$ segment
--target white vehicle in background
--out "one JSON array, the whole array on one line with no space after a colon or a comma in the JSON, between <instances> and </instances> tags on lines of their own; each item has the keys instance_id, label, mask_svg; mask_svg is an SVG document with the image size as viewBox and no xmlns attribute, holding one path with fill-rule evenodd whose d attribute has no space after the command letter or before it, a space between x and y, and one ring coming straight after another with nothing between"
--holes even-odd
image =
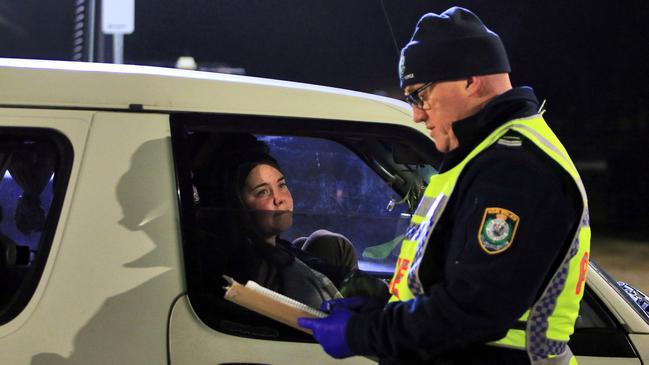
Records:
<instances>
[{"instance_id":1,"label":"white vehicle in background","mask_svg":"<svg viewBox=\"0 0 649 365\"><path fill-rule=\"evenodd\" d=\"M249 133L266 142L284 169L296 201L294 226L287 236L297 237L320 227L343 233L354 242L363 269L383 278L391 277L400 235L408 224L409 214L439 159L424 127L411 123L407 104L384 97L325 87L257 78L148 67L28 60L0 59L0 363L5 364L298 364L368 364L373 362L360 356L340 361L329 358L309 336L224 301L219 283L223 261L228 259L228 235L218 218L223 213L210 199L210 176L218 172L212 162L224 140ZM649 322L644 294L613 282L596 264L591 264L581 311L570 346L581 364L649 364Z\"/></svg>"}]
</instances>

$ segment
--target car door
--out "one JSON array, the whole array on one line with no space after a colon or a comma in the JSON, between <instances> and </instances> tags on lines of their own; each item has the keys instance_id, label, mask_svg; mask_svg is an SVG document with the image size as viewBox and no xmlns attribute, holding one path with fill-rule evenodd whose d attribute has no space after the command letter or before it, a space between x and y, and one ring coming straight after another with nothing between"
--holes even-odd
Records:
<instances>
[{"instance_id":1,"label":"car door","mask_svg":"<svg viewBox=\"0 0 649 365\"><path fill-rule=\"evenodd\" d=\"M168 315L175 298L184 291L181 271L177 200L171 155L168 115L161 113L102 112L94 113L82 159L82 164L59 255L55 272L49 285L49 300L45 309L54 321L58 318L61 323L51 327L68 334L65 351L47 351L40 349L33 357L32 364L153 364L166 363L168 356L166 340Z\"/></svg>"},{"instance_id":2,"label":"car door","mask_svg":"<svg viewBox=\"0 0 649 365\"><path fill-rule=\"evenodd\" d=\"M50 283L57 259L63 245L63 235L74 196L83 154L93 113L88 111L74 111L22 108L0 108L0 252L0 334L0 350L3 364L29 364L35 352L51 352L66 353L75 335L71 321L61 328L61 313L49 306L47 292L52 297ZM56 336L51 336L54 329Z\"/></svg>"},{"instance_id":3,"label":"car door","mask_svg":"<svg viewBox=\"0 0 649 365\"><path fill-rule=\"evenodd\" d=\"M0 186L3 205L12 198L19 202L6 209L3 221L15 222L13 231L3 228L2 233L22 245L30 245L28 259L6 268L14 278L24 271L22 283L7 287L3 274L3 303L0 326L0 350L3 364L70 364L163 363L167 361L167 328L169 312L173 302L185 290L182 282L177 203L167 114L153 113L73 111L24 109L0 109L0 134L2 150L12 152L10 160L1 158L10 162ZM19 208L22 197L44 183L44 188L30 206ZM25 225L25 217L38 217L38 211L44 211L44 226ZM37 150L23 157L16 152ZM19 288L15 293L7 292L13 288ZM20 166L10 165L21 160Z\"/></svg>"}]
</instances>

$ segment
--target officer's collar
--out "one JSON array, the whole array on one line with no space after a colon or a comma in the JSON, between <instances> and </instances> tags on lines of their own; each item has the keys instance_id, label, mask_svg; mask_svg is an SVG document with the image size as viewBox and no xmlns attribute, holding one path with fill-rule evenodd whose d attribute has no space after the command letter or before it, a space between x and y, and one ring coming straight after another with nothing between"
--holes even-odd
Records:
<instances>
[{"instance_id":1,"label":"officer's collar","mask_svg":"<svg viewBox=\"0 0 649 365\"><path fill-rule=\"evenodd\" d=\"M445 155L439 172L443 172L449 170L460 162L485 138L494 130L503 124L511 120L532 115L538 113L538 101L532 88L528 87L516 87L492 99L477 113L464 119L456 121L452 126L455 135L459 142L459 147Z\"/></svg>"}]
</instances>

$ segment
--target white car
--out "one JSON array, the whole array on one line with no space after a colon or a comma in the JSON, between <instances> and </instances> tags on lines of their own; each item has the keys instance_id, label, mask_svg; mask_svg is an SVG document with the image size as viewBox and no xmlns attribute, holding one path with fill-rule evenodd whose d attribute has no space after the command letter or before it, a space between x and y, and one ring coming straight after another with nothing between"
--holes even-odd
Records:
<instances>
[{"instance_id":1,"label":"white car","mask_svg":"<svg viewBox=\"0 0 649 365\"><path fill-rule=\"evenodd\" d=\"M397 100L347 90L257 78L149 67L31 60L0 59L0 364L71 364L373 364L367 357L332 360L309 336L224 301L222 288L215 284L222 271L220 264L227 259L228 234L217 220L209 220L220 208L212 204L210 178L219 171L213 162L225 143L243 135L253 135L267 143L287 175L296 204L294 225L285 238L295 238L322 227L349 236L365 270L385 279L391 276L401 233L428 177L434 174L438 157L424 127L411 123L409 106ZM643 310L643 294L613 282L601 269L591 263L581 313L570 346L581 364L640 364L649 362L649 316Z\"/></svg>"}]
</instances>

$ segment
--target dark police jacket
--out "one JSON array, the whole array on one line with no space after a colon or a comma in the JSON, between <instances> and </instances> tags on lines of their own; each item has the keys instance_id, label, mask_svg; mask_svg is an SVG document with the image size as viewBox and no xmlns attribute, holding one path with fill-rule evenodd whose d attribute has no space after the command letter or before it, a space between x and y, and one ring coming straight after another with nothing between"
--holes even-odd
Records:
<instances>
[{"instance_id":1,"label":"dark police jacket","mask_svg":"<svg viewBox=\"0 0 649 365\"><path fill-rule=\"evenodd\" d=\"M419 271L424 293L411 301L390 303L382 309L369 310L353 316L348 323L345 341L356 354L379 356L382 364L529 364L525 351L488 346L484 344L502 338L541 293L569 246L580 221L581 198L570 176L533 143L514 132L508 132L508 141L520 139L520 143L495 143L473 159L459 177L455 190L438 224L433 231ZM439 172L447 171L458 164L491 132L507 121L537 114L538 102L531 88L522 87L513 89L493 99L477 114L454 123L453 129L459 141L459 147L446 155ZM485 254L477 240L486 207L506 206L521 218L512 246L496 255Z\"/></svg>"}]
</instances>

